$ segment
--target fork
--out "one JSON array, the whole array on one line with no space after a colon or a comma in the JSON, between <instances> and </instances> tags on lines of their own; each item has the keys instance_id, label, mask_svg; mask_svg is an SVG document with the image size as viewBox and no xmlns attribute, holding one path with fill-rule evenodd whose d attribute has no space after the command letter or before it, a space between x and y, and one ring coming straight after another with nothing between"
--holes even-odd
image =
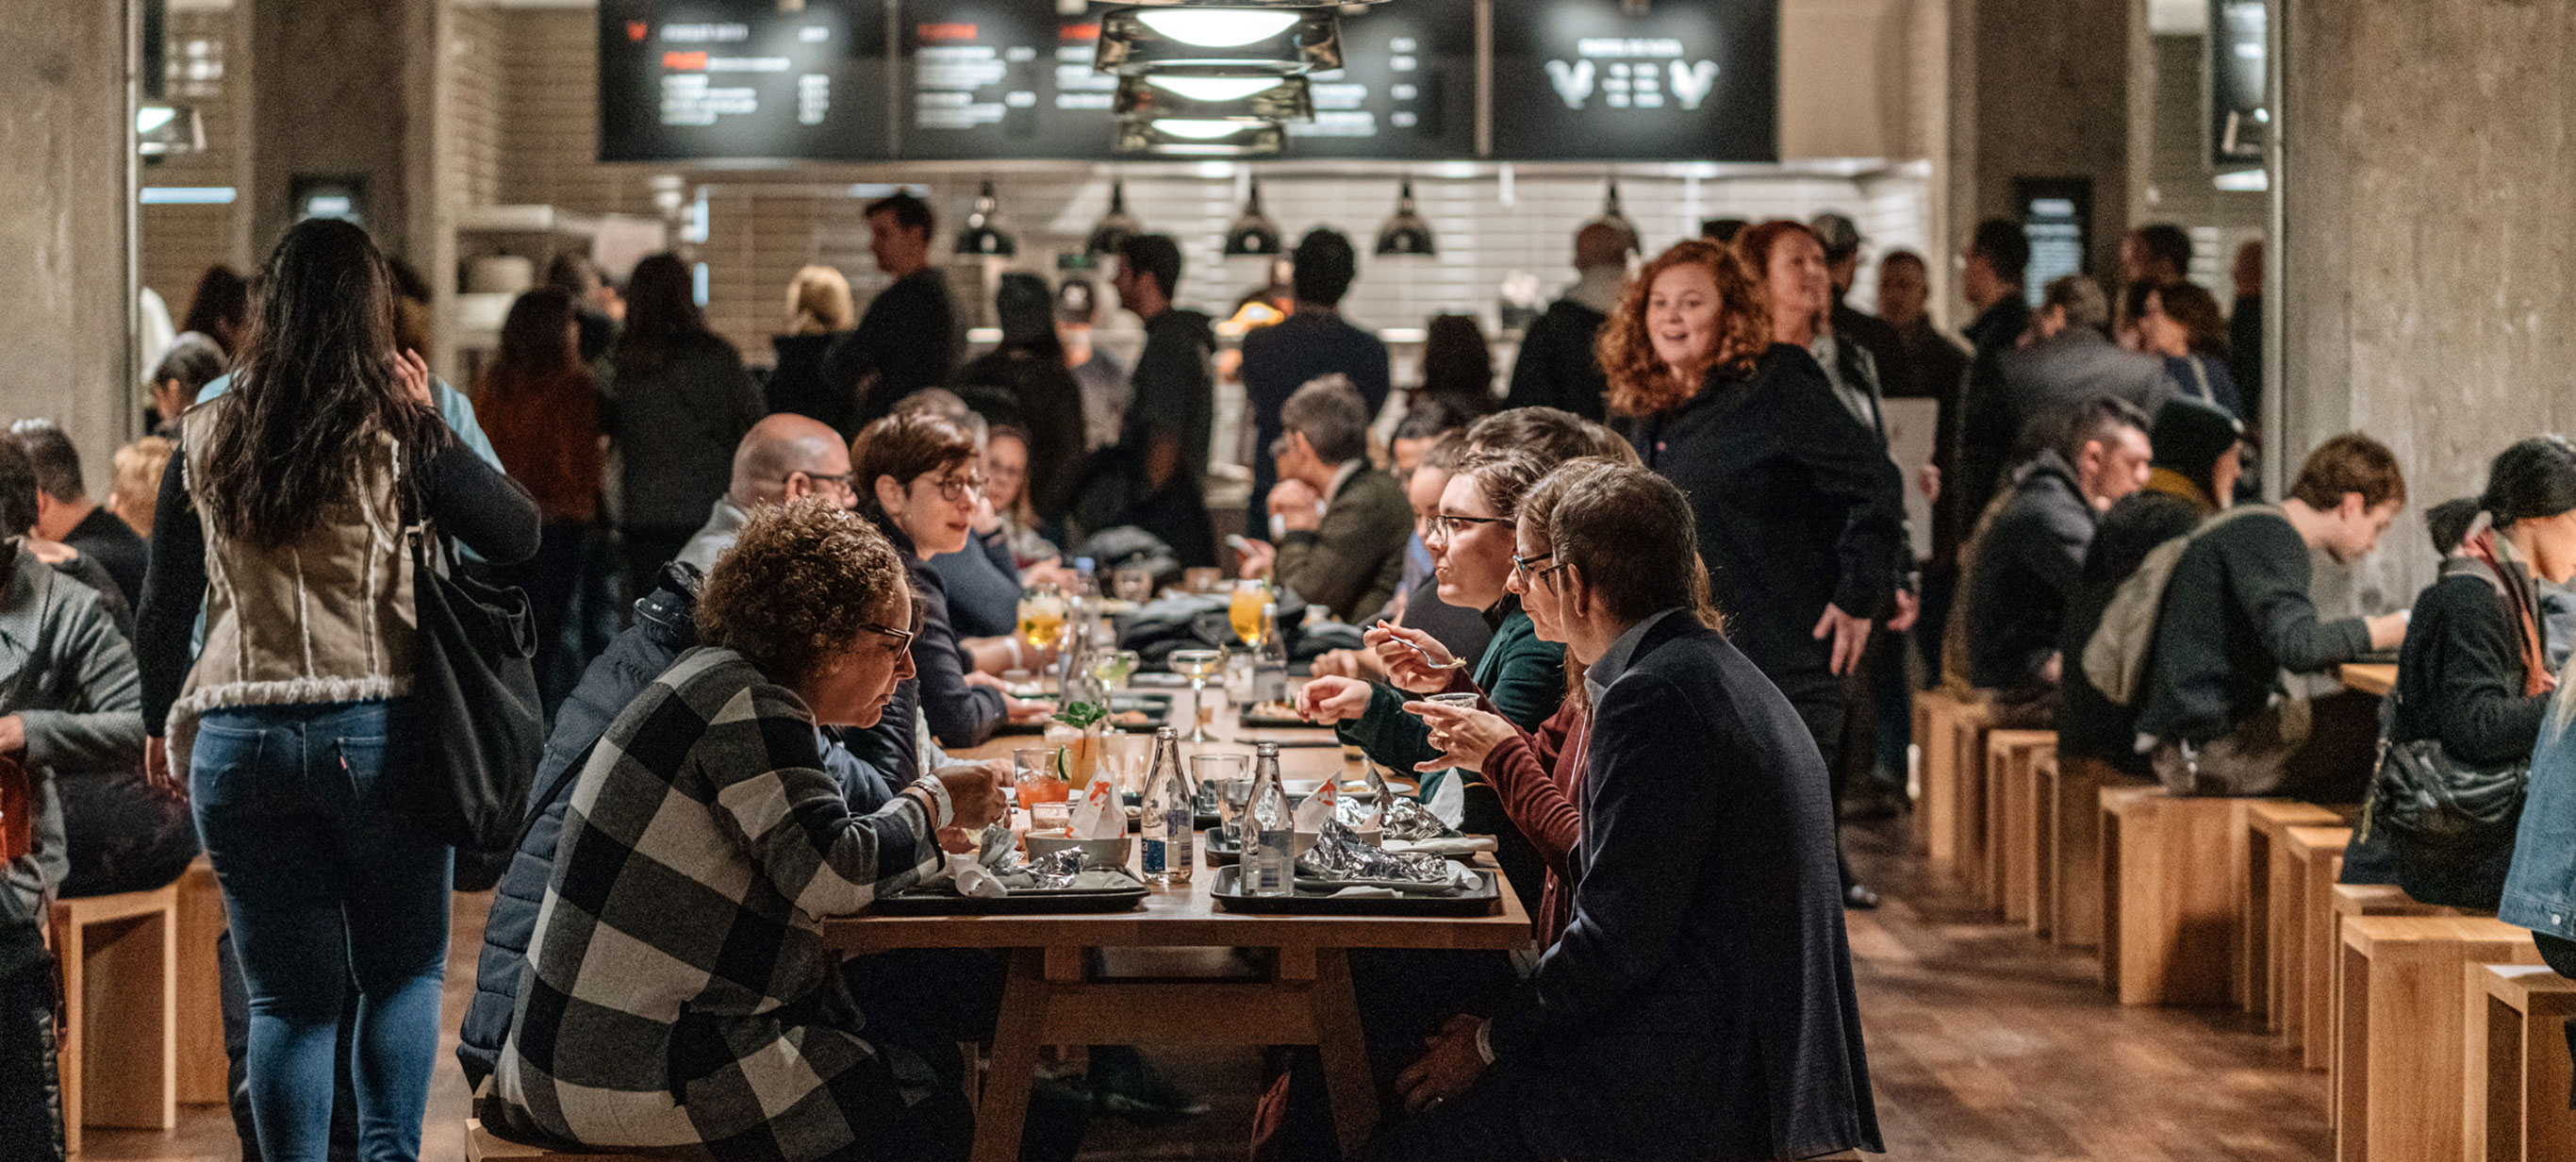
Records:
<instances>
[{"instance_id":1,"label":"fork","mask_svg":"<svg viewBox=\"0 0 2576 1162\"><path fill-rule=\"evenodd\" d=\"M1435 671L1454 671L1466 668L1468 664L1464 659L1454 658L1445 663L1436 660L1420 645L1400 635L1390 634L1390 638L1416 653L1427 667Z\"/></svg>"}]
</instances>

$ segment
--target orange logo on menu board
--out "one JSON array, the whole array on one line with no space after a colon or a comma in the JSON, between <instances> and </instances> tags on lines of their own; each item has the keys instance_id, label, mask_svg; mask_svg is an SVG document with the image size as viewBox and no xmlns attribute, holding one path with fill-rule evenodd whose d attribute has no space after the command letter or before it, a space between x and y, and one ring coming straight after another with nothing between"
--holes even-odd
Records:
<instances>
[{"instance_id":1,"label":"orange logo on menu board","mask_svg":"<svg viewBox=\"0 0 2576 1162\"><path fill-rule=\"evenodd\" d=\"M631 42L641 42L646 38L649 32L649 26L647 22L639 21L630 21L625 23L625 28Z\"/></svg>"},{"instance_id":2,"label":"orange logo on menu board","mask_svg":"<svg viewBox=\"0 0 2576 1162\"><path fill-rule=\"evenodd\" d=\"M1100 34L1100 25L1096 22L1091 23L1069 24L1060 25L1059 31L1060 41L1069 43L1098 41Z\"/></svg>"},{"instance_id":3,"label":"orange logo on menu board","mask_svg":"<svg viewBox=\"0 0 2576 1162\"><path fill-rule=\"evenodd\" d=\"M662 67L671 70L689 70L702 71L707 67L708 53L702 50L686 51L665 51L662 57Z\"/></svg>"},{"instance_id":4,"label":"orange logo on menu board","mask_svg":"<svg viewBox=\"0 0 2576 1162\"><path fill-rule=\"evenodd\" d=\"M954 40L972 41L978 38L978 26L970 22L950 22L946 23L927 23L918 25L916 31L918 38L924 42Z\"/></svg>"}]
</instances>

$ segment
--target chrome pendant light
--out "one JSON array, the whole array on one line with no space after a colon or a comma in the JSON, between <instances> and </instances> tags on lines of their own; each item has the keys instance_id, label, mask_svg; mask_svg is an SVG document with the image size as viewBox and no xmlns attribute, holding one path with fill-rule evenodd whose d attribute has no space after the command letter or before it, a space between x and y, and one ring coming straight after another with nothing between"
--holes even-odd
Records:
<instances>
[{"instance_id":1,"label":"chrome pendant light","mask_svg":"<svg viewBox=\"0 0 2576 1162\"><path fill-rule=\"evenodd\" d=\"M1436 254L1436 245L1430 225L1418 212L1410 180L1402 181L1397 210L1380 229L1373 252L1379 256L1430 256Z\"/></svg>"},{"instance_id":2,"label":"chrome pendant light","mask_svg":"<svg viewBox=\"0 0 2576 1162\"><path fill-rule=\"evenodd\" d=\"M1250 256L1275 256L1281 254L1283 249L1281 233L1276 223L1262 209L1259 187L1257 178L1251 180L1247 201L1242 212L1229 227L1222 252L1227 257Z\"/></svg>"},{"instance_id":3,"label":"chrome pendant light","mask_svg":"<svg viewBox=\"0 0 2576 1162\"><path fill-rule=\"evenodd\" d=\"M1113 180L1109 209L1092 228L1087 238L1084 251L1088 255L1114 254L1126 239L1143 232L1138 220L1126 210L1123 194L1123 182Z\"/></svg>"},{"instance_id":4,"label":"chrome pendant light","mask_svg":"<svg viewBox=\"0 0 2576 1162\"><path fill-rule=\"evenodd\" d=\"M1202 119L1268 120L1311 120L1314 112L1309 79L1268 75L1223 77L1158 74L1122 77L1112 107L1118 115Z\"/></svg>"},{"instance_id":5,"label":"chrome pendant light","mask_svg":"<svg viewBox=\"0 0 2576 1162\"><path fill-rule=\"evenodd\" d=\"M1260 156L1278 153L1285 143L1285 132L1277 121L1183 118L1121 117L1115 147L1120 152L1146 152L1175 157L1221 158Z\"/></svg>"},{"instance_id":6,"label":"chrome pendant light","mask_svg":"<svg viewBox=\"0 0 2576 1162\"><path fill-rule=\"evenodd\" d=\"M1016 255L1016 241L1013 236L999 229L995 223L998 204L994 182L987 180L981 183L979 194L956 240L955 251L961 255L977 255L999 257L1010 257Z\"/></svg>"},{"instance_id":7,"label":"chrome pendant light","mask_svg":"<svg viewBox=\"0 0 2576 1162\"><path fill-rule=\"evenodd\" d=\"M1337 23L1331 9L1270 7L1192 7L1117 8L1104 15L1094 61L1096 70L1126 76L1151 75L1241 78L1265 75L1292 76L1342 67L1342 55Z\"/></svg>"}]
</instances>

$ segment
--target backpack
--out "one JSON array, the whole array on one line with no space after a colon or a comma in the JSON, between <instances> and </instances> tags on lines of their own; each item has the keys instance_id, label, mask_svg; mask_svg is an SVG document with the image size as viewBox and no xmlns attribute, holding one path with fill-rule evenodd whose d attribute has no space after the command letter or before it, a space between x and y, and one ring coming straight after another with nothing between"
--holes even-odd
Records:
<instances>
[{"instance_id":1,"label":"backpack","mask_svg":"<svg viewBox=\"0 0 2576 1162\"><path fill-rule=\"evenodd\" d=\"M2087 641L2081 660L2085 676L2112 704L2134 706L2143 694L2147 662L2154 644L2167 587L2182 555L2199 537L2239 516L2260 512L2280 516L2280 509L2269 505L2241 505L2210 516L2188 534L2168 540L2149 552L2137 570L2120 584L2093 635Z\"/></svg>"}]
</instances>

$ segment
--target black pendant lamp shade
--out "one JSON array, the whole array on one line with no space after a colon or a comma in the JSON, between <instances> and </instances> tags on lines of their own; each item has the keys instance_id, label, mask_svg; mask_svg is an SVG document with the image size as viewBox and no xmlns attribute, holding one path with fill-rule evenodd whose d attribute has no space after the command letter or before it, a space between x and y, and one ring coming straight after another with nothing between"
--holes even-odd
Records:
<instances>
[{"instance_id":1,"label":"black pendant lamp shade","mask_svg":"<svg viewBox=\"0 0 2576 1162\"><path fill-rule=\"evenodd\" d=\"M1294 76L1342 67L1342 54L1336 18L1330 8L1164 6L1114 9L1103 16L1094 65L1099 71L1128 76L1156 75L1243 78L1263 75Z\"/></svg>"},{"instance_id":2,"label":"black pendant lamp shade","mask_svg":"<svg viewBox=\"0 0 2576 1162\"><path fill-rule=\"evenodd\" d=\"M1430 225L1418 212L1409 179L1401 184L1397 210L1382 227L1375 243L1374 253L1379 256L1435 255L1436 247Z\"/></svg>"},{"instance_id":3,"label":"black pendant lamp shade","mask_svg":"<svg viewBox=\"0 0 2576 1162\"><path fill-rule=\"evenodd\" d=\"M1246 256L1277 256L1283 251L1281 233L1276 223L1263 211L1258 182L1256 178L1250 185L1249 196L1242 212L1230 226L1224 242L1223 253L1227 257Z\"/></svg>"},{"instance_id":4,"label":"black pendant lamp shade","mask_svg":"<svg viewBox=\"0 0 2576 1162\"><path fill-rule=\"evenodd\" d=\"M956 241L955 249L958 254L1009 257L1016 255L1016 241L1013 236L998 229L995 223L997 200L994 183L988 180L982 183L979 194Z\"/></svg>"},{"instance_id":5,"label":"black pendant lamp shade","mask_svg":"<svg viewBox=\"0 0 2576 1162\"><path fill-rule=\"evenodd\" d=\"M1125 209L1123 194L1123 182L1113 181L1109 210L1093 227L1086 241L1085 253L1091 255L1104 255L1116 252L1126 239L1142 232L1141 223Z\"/></svg>"}]
</instances>

